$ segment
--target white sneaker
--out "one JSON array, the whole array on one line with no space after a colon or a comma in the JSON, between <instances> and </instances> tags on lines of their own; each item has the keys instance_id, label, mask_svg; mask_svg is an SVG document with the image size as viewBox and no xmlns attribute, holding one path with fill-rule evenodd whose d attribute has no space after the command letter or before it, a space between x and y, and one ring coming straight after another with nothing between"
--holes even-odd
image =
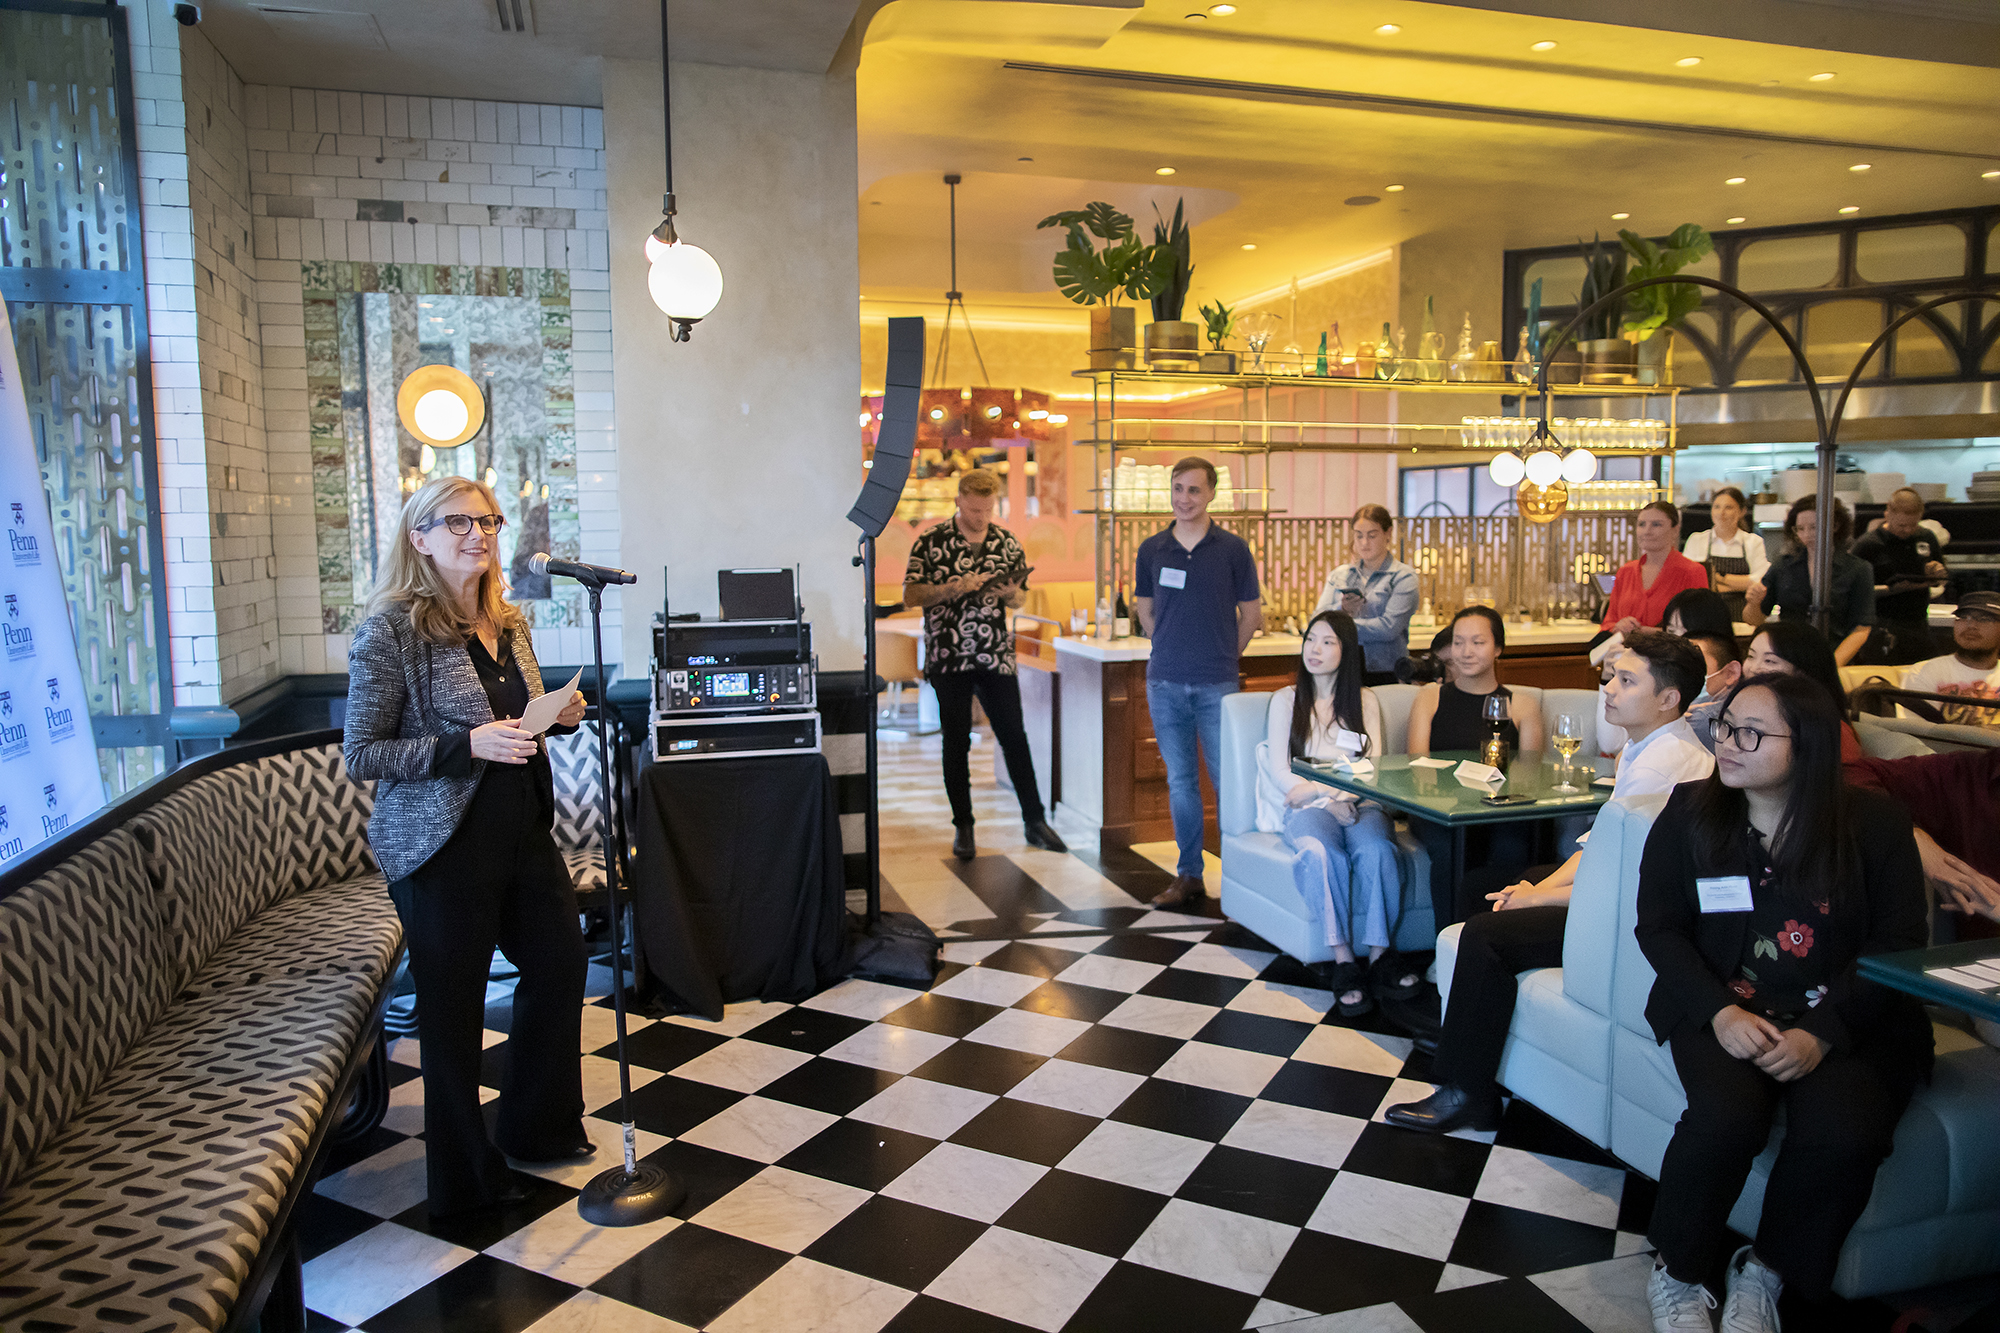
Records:
<instances>
[{"instance_id":1,"label":"white sneaker","mask_svg":"<svg viewBox=\"0 0 2000 1333\"><path fill-rule=\"evenodd\" d=\"M1713 1326L1708 1312L1716 1307L1715 1298L1702 1283L1682 1283L1669 1275L1664 1264L1656 1261L1649 1279L1647 1291L1654 1333L1712 1333Z\"/></svg>"},{"instance_id":2,"label":"white sneaker","mask_svg":"<svg viewBox=\"0 0 2000 1333\"><path fill-rule=\"evenodd\" d=\"M1733 1257L1727 1272L1727 1293L1722 1312L1721 1330L1725 1333L1780 1333L1781 1327L1777 1304L1784 1285L1781 1276L1755 1259L1749 1246L1744 1246Z\"/></svg>"}]
</instances>

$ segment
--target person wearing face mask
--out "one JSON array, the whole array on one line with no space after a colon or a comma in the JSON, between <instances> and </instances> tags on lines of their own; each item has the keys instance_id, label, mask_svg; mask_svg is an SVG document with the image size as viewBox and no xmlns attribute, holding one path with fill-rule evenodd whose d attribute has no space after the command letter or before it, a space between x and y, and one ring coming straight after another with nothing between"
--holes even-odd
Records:
<instances>
[{"instance_id":1,"label":"person wearing face mask","mask_svg":"<svg viewBox=\"0 0 2000 1333\"><path fill-rule=\"evenodd\" d=\"M1753 583L1747 591L1746 616L1755 625L1776 610L1794 623L1811 624L1812 598L1812 551L1817 528L1816 496L1805 496L1792 503L1784 524L1789 548L1772 564L1763 581ZM1874 573L1869 565L1845 550L1851 531L1852 516L1843 501L1834 500L1832 586L1825 600L1830 615L1831 639L1836 667L1851 663L1868 640L1876 621Z\"/></svg>"},{"instance_id":2,"label":"person wearing face mask","mask_svg":"<svg viewBox=\"0 0 2000 1333\"><path fill-rule=\"evenodd\" d=\"M1343 611L1317 612L1306 628L1296 682L1270 696L1267 742L1259 746L1258 828L1281 835L1294 854L1294 881L1302 899L1319 905L1334 965L1315 967L1333 990L1341 1014L1354 1017L1374 1007L1370 993L1400 1000L1414 994L1422 981L1391 948L1401 899L1399 871L1391 824L1383 808L1328 785L1297 776L1290 767L1295 758L1330 760L1380 757L1382 720L1375 692L1361 684L1361 654L1353 620ZM1360 962L1356 950L1366 950L1368 964Z\"/></svg>"},{"instance_id":3,"label":"person wearing face mask","mask_svg":"<svg viewBox=\"0 0 2000 1333\"><path fill-rule=\"evenodd\" d=\"M1683 555L1708 569L1710 587L1727 600L1731 617L1740 618L1748 586L1762 578L1770 563L1762 536L1742 526L1750 505L1741 490L1729 485L1714 493L1709 507L1713 528L1692 534L1684 542Z\"/></svg>"},{"instance_id":4,"label":"person wearing face mask","mask_svg":"<svg viewBox=\"0 0 2000 1333\"><path fill-rule=\"evenodd\" d=\"M406 500L381 580L352 639L342 757L352 778L377 782L367 836L404 927L420 1018L428 1208L433 1218L519 1202L528 1196L502 1155L531 1162L581 1161L594 1151L583 1127L579 1028L587 963L572 879L552 837L554 798L551 764L539 738L516 724L543 688L526 621L501 598L499 532L505 521L490 487L455 475L430 481ZM519 971L497 1124L490 1139L479 1097L487 976L496 945ZM565 704L552 731L573 731L585 713L579 692Z\"/></svg>"},{"instance_id":5,"label":"person wearing face mask","mask_svg":"<svg viewBox=\"0 0 2000 1333\"><path fill-rule=\"evenodd\" d=\"M1352 618L1365 656L1364 683L1369 686L1395 683L1394 664L1407 653L1409 624L1419 602L1417 570L1391 557L1390 546L1393 519L1383 505L1369 504L1356 511L1350 525L1352 560L1331 570L1313 614L1340 609Z\"/></svg>"},{"instance_id":6,"label":"person wearing face mask","mask_svg":"<svg viewBox=\"0 0 2000 1333\"><path fill-rule=\"evenodd\" d=\"M1819 685L1796 676L1759 675L1739 683L1713 726L1718 743L1714 774L1676 788L1652 826L1640 864L1635 937L1656 976L1644 1014L1658 1042L1668 1047L1687 1100L1662 1162L1649 1236L1657 1251L1647 1295L1656 1333L1708 1333L1714 1298L1706 1284L1724 1274L1722 1327L1736 1333L1778 1333L1780 1295L1815 1303L1828 1295L1845 1238L1865 1208L1905 1107L1933 1061L1932 1026L1919 1001L1859 977L1859 956L1922 948L1927 940L1925 895L1910 819L1888 796L1843 783L1838 712ZM1729 1253L1729 1216L1782 1107L1787 1131L1767 1181L1754 1241Z\"/></svg>"},{"instance_id":7,"label":"person wearing face mask","mask_svg":"<svg viewBox=\"0 0 2000 1333\"><path fill-rule=\"evenodd\" d=\"M1513 709L1512 695L1499 681L1497 663L1505 645L1504 621L1491 607L1473 606L1461 609L1452 619L1446 659L1451 667L1450 679L1422 687L1413 701L1406 736L1406 753L1417 757L1439 751L1480 751L1491 730L1483 712L1488 698L1497 695L1504 701L1507 715L1499 732L1513 753L1540 753L1544 745L1544 721L1538 709ZM1452 830L1429 820L1411 820L1412 831L1429 853L1432 870L1430 886L1437 929L1465 917L1456 909L1458 886L1451 882ZM1466 864L1524 864L1531 854L1532 830L1519 822L1478 825L1466 831Z\"/></svg>"},{"instance_id":8,"label":"person wearing face mask","mask_svg":"<svg viewBox=\"0 0 2000 1333\"><path fill-rule=\"evenodd\" d=\"M1686 636L1703 654L1705 673L1702 690L1684 716L1690 728L1704 748L1713 753L1714 747L1711 725L1722 700L1742 676L1742 652L1732 635L1697 634Z\"/></svg>"},{"instance_id":9,"label":"person wearing face mask","mask_svg":"<svg viewBox=\"0 0 2000 1333\"><path fill-rule=\"evenodd\" d=\"M1619 568L1601 626L1606 633L1628 633L1635 629L1661 626L1669 602L1684 589L1708 589L1709 571L1677 551L1680 512L1671 502L1660 500L1643 507L1634 520L1640 556Z\"/></svg>"}]
</instances>

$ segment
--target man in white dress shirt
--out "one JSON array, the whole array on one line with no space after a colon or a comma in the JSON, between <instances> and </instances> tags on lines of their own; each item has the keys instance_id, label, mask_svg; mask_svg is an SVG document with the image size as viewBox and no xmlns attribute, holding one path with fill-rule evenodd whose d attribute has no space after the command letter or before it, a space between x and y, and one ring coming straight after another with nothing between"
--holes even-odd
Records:
<instances>
[{"instance_id":1,"label":"man in white dress shirt","mask_svg":"<svg viewBox=\"0 0 2000 1333\"><path fill-rule=\"evenodd\" d=\"M1523 879L1485 895L1495 910L1469 918L1460 937L1448 1011L1433 1063L1439 1086L1428 1098L1390 1108L1384 1118L1393 1124L1430 1133L1497 1128L1501 1106L1497 1074L1517 994L1517 974L1530 969L1561 965L1568 904L1582 851L1557 867L1529 871ZM1713 759L1683 719L1686 708L1700 692L1707 667L1700 651L1685 639L1654 629L1630 632L1605 689L1607 714L1628 736L1618 760L1611 800L1669 792L1679 783L1706 778L1713 770Z\"/></svg>"}]
</instances>

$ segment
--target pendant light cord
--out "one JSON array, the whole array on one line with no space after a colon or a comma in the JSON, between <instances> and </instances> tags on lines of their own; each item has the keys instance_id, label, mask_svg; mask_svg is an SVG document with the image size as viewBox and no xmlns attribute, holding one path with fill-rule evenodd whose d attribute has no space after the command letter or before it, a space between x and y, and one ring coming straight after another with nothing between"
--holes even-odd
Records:
<instances>
[{"instance_id":1,"label":"pendant light cord","mask_svg":"<svg viewBox=\"0 0 2000 1333\"><path fill-rule=\"evenodd\" d=\"M669 0L661 0L660 7L664 139L665 189L663 212L670 219L675 213L673 174L673 150L671 86L668 31L669 15Z\"/></svg>"},{"instance_id":2,"label":"pendant light cord","mask_svg":"<svg viewBox=\"0 0 2000 1333\"><path fill-rule=\"evenodd\" d=\"M962 177L954 173L943 177L949 191L949 228L950 290L946 292L947 304L937 361L932 378L934 386L945 387L948 373L952 312L956 308L964 322L967 337L971 343L983 380L990 380L961 292L958 288L956 244L956 191Z\"/></svg>"}]
</instances>

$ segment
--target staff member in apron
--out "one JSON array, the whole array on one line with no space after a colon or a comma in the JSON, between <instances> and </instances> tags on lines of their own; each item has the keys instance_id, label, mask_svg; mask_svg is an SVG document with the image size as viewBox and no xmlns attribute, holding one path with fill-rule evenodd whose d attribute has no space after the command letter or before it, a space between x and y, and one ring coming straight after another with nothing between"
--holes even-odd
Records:
<instances>
[{"instance_id":1,"label":"staff member in apron","mask_svg":"<svg viewBox=\"0 0 2000 1333\"><path fill-rule=\"evenodd\" d=\"M1733 620L1742 620L1746 591L1752 582L1761 582L1770 562L1761 535L1741 526L1748 512L1749 505L1741 489L1732 486L1716 491L1710 503L1713 528L1689 535L1682 552L1690 560L1708 567L1711 588L1725 597Z\"/></svg>"}]
</instances>

